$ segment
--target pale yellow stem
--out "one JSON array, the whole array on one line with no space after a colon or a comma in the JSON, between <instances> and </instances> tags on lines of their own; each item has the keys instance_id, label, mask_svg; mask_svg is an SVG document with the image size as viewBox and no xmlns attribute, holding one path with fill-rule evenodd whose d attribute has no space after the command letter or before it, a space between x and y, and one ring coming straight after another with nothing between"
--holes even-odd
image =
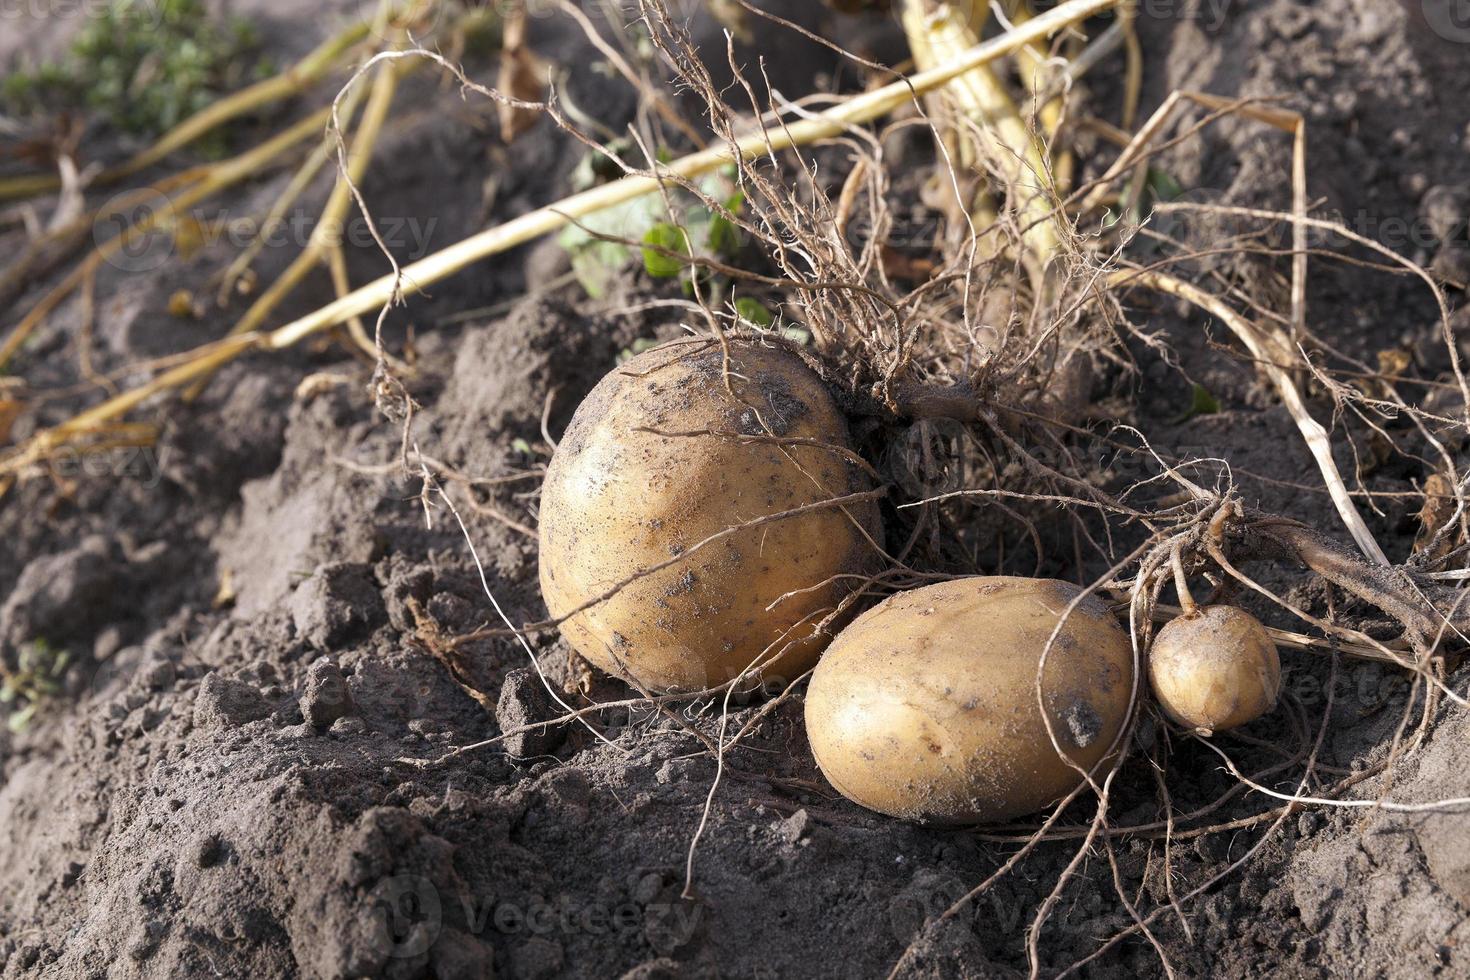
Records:
<instances>
[{"instance_id":1,"label":"pale yellow stem","mask_svg":"<svg viewBox=\"0 0 1470 980\"><path fill-rule=\"evenodd\" d=\"M837 137L853 127L878 119L980 66L1016 51L1019 47L1115 6L1118 0L1069 0L1017 29L972 48L952 62L852 98L824 112L746 135L733 146L719 145L660 167L655 176L631 175L572 196L464 240L405 267L399 276L387 275L307 315L266 334L246 334L201 348L194 358L144 386L104 402L63 425L37 434L19 453L0 463L0 473L13 471L20 463L57 446L64 436L123 415L154 394L187 384L254 348L285 349L321 331L384 306L397 296L416 293L486 258L558 230L576 220L657 191L670 176L693 179L739 159L749 159Z\"/></svg>"},{"instance_id":2,"label":"pale yellow stem","mask_svg":"<svg viewBox=\"0 0 1470 980\"><path fill-rule=\"evenodd\" d=\"M198 182L171 195L160 194L163 202L141 221L100 245L81 265L46 296L26 315L0 347L0 369L6 365L33 332L84 280L89 267L94 269L127 246L164 225L187 209L222 190L259 174L261 168L321 128L331 116L328 107L313 114L265 143L230 161L209 168Z\"/></svg>"},{"instance_id":3,"label":"pale yellow stem","mask_svg":"<svg viewBox=\"0 0 1470 980\"><path fill-rule=\"evenodd\" d=\"M295 206L336 150L335 136L329 135L324 137L295 174L262 223L259 232L251 243L232 263L221 278L218 300L222 306L234 292L241 278L246 275L272 235L282 226L290 209ZM363 95L367 90L367 86L355 86L344 99L340 116L345 126L354 120Z\"/></svg>"},{"instance_id":4,"label":"pale yellow stem","mask_svg":"<svg viewBox=\"0 0 1470 980\"><path fill-rule=\"evenodd\" d=\"M1022 228L1028 254L1024 258L1035 282L1040 283L1045 265L1059 248L1050 180L1043 147L1027 127L1009 93L988 65L981 65L952 81L943 91L974 126L985 158L1005 178L1011 208ZM947 3L935 5L928 0L906 0L902 18L917 65L924 69L947 63L974 45L977 39L964 10Z\"/></svg>"}]
</instances>

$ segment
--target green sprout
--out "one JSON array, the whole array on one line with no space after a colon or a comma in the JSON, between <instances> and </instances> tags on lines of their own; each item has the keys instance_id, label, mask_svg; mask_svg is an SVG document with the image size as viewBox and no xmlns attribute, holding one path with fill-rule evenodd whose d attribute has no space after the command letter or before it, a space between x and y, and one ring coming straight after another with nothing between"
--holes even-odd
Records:
<instances>
[{"instance_id":1,"label":"green sprout","mask_svg":"<svg viewBox=\"0 0 1470 980\"><path fill-rule=\"evenodd\" d=\"M647 275L657 279L681 279L686 293L692 293L696 274L712 300L718 300L728 284L693 264L692 258L711 258L730 265L736 260L745 241L737 223L682 189L669 188L666 194L654 191L588 217L564 230L557 239L569 255L575 275L589 296L598 299L605 297L620 273L635 260L640 260ZM734 188L734 167L727 167L698 181L699 189L707 198L720 201L729 214L739 216L744 206L744 195ZM598 151L585 155L572 175L572 187L581 191L617 178L623 173L613 160ZM615 153L629 148L625 140L609 146ZM679 211L677 224L669 214L670 203ZM641 243L641 248L627 246L628 241Z\"/></svg>"},{"instance_id":2,"label":"green sprout","mask_svg":"<svg viewBox=\"0 0 1470 980\"><path fill-rule=\"evenodd\" d=\"M68 651L54 649L43 638L21 645L14 670L0 665L0 704L7 706L6 726L13 732L20 732L26 728L42 704L62 693L65 675L71 659Z\"/></svg>"}]
</instances>

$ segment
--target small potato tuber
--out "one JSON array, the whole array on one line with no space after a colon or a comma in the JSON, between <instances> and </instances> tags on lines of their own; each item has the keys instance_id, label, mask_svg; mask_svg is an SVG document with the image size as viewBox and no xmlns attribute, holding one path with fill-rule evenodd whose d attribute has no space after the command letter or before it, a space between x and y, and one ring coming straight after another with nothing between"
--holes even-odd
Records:
<instances>
[{"instance_id":1,"label":"small potato tuber","mask_svg":"<svg viewBox=\"0 0 1470 980\"><path fill-rule=\"evenodd\" d=\"M1060 581L1010 577L979 577L946 582L892 596L843 629L815 670L806 700L806 722L815 759L830 782L849 799L884 814L943 825L1002 821L1044 808L1083 783L1083 775L1066 760L1086 771L1104 758L1127 719L1135 675L1130 640L1102 601L1088 596L1067 616L1039 673L1043 653L1079 588Z\"/></svg>"},{"instance_id":2,"label":"small potato tuber","mask_svg":"<svg viewBox=\"0 0 1470 980\"><path fill-rule=\"evenodd\" d=\"M570 643L595 666L654 691L696 691L723 684L757 664L762 680L792 679L810 667L830 638L815 628L871 570L881 536L876 501L870 496L835 506L826 502L874 488L850 446L845 419L819 377L788 349L732 338L728 365L720 345L681 341L641 353L609 373L578 408L547 470L540 515L540 574L543 596L553 617L571 616L561 626ZM735 531L694 550L705 539L736 527ZM807 506L799 515L773 517Z\"/></svg>"},{"instance_id":3,"label":"small potato tuber","mask_svg":"<svg viewBox=\"0 0 1470 980\"><path fill-rule=\"evenodd\" d=\"M1262 624L1249 613L1229 605L1211 605L1175 619L1160 629L1149 654L1149 678L1155 698L1168 717L1184 727L1206 734L1232 729L1253 721L1275 708L1281 681L1278 651Z\"/></svg>"}]
</instances>

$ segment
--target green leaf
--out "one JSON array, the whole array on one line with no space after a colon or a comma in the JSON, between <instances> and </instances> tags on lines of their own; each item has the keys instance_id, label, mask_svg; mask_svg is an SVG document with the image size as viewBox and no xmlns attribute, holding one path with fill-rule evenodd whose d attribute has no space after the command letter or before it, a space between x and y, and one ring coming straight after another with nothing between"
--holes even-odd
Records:
<instances>
[{"instance_id":1,"label":"green leaf","mask_svg":"<svg viewBox=\"0 0 1470 980\"><path fill-rule=\"evenodd\" d=\"M620 242L611 242L597 237L598 234L633 240L641 239L649 227L656 223L663 214L663 202L657 193L641 196L623 204L585 217L579 225L570 225L558 235L558 242L568 252L574 273L590 298L599 299L606 295L617 275L630 262L631 250Z\"/></svg>"},{"instance_id":2,"label":"green leaf","mask_svg":"<svg viewBox=\"0 0 1470 980\"><path fill-rule=\"evenodd\" d=\"M7 726L12 733L19 734L27 728L38 707L38 702L31 702L21 709L10 713L7 718Z\"/></svg>"},{"instance_id":3,"label":"green leaf","mask_svg":"<svg viewBox=\"0 0 1470 980\"><path fill-rule=\"evenodd\" d=\"M763 304L751 297L738 297L733 304L737 313L742 319L761 327L770 327L774 321L773 315Z\"/></svg>"},{"instance_id":4,"label":"green leaf","mask_svg":"<svg viewBox=\"0 0 1470 980\"><path fill-rule=\"evenodd\" d=\"M629 251L620 243L589 239L579 245L568 248L573 273L588 295L594 299L602 299L607 295L616 273L626 265Z\"/></svg>"},{"instance_id":5,"label":"green leaf","mask_svg":"<svg viewBox=\"0 0 1470 980\"><path fill-rule=\"evenodd\" d=\"M707 234L707 243L711 251L720 256L727 258L735 257L742 245L742 238L739 226L721 213L716 212L711 214ZM744 194L738 191L725 202L726 209L733 215L739 216L744 203Z\"/></svg>"},{"instance_id":6,"label":"green leaf","mask_svg":"<svg viewBox=\"0 0 1470 980\"><path fill-rule=\"evenodd\" d=\"M1166 201L1177 200L1183 193L1183 188L1171 175L1161 170L1150 168L1147 175L1147 187L1155 200Z\"/></svg>"},{"instance_id":7,"label":"green leaf","mask_svg":"<svg viewBox=\"0 0 1470 980\"><path fill-rule=\"evenodd\" d=\"M650 338L639 338L633 342L630 348L626 348L620 351L616 359L617 363L621 364L646 351L658 346L660 341Z\"/></svg>"},{"instance_id":8,"label":"green leaf","mask_svg":"<svg viewBox=\"0 0 1470 980\"><path fill-rule=\"evenodd\" d=\"M1186 421L1200 415L1215 414L1221 412L1221 404L1215 396L1200 384L1194 383L1192 387L1191 405L1188 410L1177 419L1175 423Z\"/></svg>"},{"instance_id":9,"label":"green leaf","mask_svg":"<svg viewBox=\"0 0 1470 980\"><path fill-rule=\"evenodd\" d=\"M678 229L668 219L668 202L659 191L646 194L618 206L584 217L580 224L564 228L557 240L569 254L575 275L589 296L595 299L605 298L617 277L633 258L642 258L650 274L660 278L672 278L683 273L690 264L645 248L641 250L598 238L598 234L630 241L642 241L681 255L718 255L729 258L740 245L738 225L712 213L701 203L686 205L686 192L676 191L674 199L688 234L677 234ZM723 199L732 214L738 214L744 203L743 194L731 193L732 175L717 172L699 180L699 189L707 198ZM600 154L590 154L583 159L572 181L579 190L602 181L602 176L593 170L598 161L611 162ZM706 291L706 298L715 303L713 287Z\"/></svg>"},{"instance_id":10,"label":"green leaf","mask_svg":"<svg viewBox=\"0 0 1470 980\"><path fill-rule=\"evenodd\" d=\"M672 278L678 276L688 263L679 260L678 255L691 255L686 233L671 224L660 222L648 230L642 239L646 246L643 251L644 266L648 274L656 278ZM677 253L675 255L663 254L667 252Z\"/></svg>"}]
</instances>

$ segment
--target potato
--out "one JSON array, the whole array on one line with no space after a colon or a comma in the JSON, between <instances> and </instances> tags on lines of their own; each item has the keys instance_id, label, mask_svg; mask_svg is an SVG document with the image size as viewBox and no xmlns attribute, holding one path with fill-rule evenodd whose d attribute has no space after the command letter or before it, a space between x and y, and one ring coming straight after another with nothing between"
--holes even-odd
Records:
<instances>
[{"instance_id":1,"label":"potato","mask_svg":"<svg viewBox=\"0 0 1470 980\"><path fill-rule=\"evenodd\" d=\"M1081 591L1065 582L1014 577L980 577L951 581L891 596L842 630L819 664L810 682L805 711L810 742L819 767L835 788L856 803L892 816L940 824L996 822L1039 810L1076 788L1084 779L1052 745L1038 698L1037 679L1042 656L1062 614ZM1068 616L1047 656L1041 687L1057 745L1084 771L1102 760L1126 721L1135 676L1130 639L1101 600L1088 596Z\"/></svg>"},{"instance_id":2,"label":"potato","mask_svg":"<svg viewBox=\"0 0 1470 980\"><path fill-rule=\"evenodd\" d=\"M1193 615L1182 615L1161 628L1149 653L1149 678L1155 698L1166 714L1178 724L1205 734L1228 730L1251 722L1274 708L1280 689L1280 664L1277 649L1262 624L1245 611L1225 604L1202 607Z\"/></svg>"},{"instance_id":3,"label":"potato","mask_svg":"<svg viewBox=\"0 0 1470 980\"><path fill-rule=\"evenodd\" d=\"M540 510L540 577L543 596L553 617L563 617L637 573L675 558L717 532L813 503L873 489L868 476L852 454L845 419L819 377L787 349L732 339L728 391L720 346L686 340L644 352L608 374L578 408L549 465ZM830 638L813 629L872 568L881 536L876 502L866 498L740 529L643 578L561 624L574 649L605 671L657 691L695 691L725 683L760 661L762 681L793 678L810 667Z\"/></svg>"}]
</instances>

